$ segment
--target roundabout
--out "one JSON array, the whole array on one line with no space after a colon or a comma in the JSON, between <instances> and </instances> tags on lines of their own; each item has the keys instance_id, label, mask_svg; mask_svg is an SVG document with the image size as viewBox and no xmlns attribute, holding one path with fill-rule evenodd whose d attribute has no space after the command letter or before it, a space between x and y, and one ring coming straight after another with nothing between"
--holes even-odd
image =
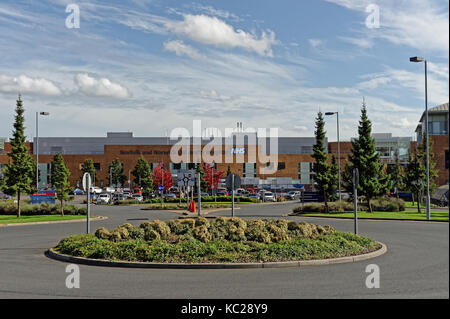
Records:
<instances>
[{"instance_id":1,"label":"roundabout","mask_svg":"<svg viewBox=\"0 0 450 319\"><path fill-rule=\"evenodd\" d=\"M449 298L448 276L449 232L448 223L439 223L361 220L359 229L362 235L383 243L388 247L387 252L373 259L334 264L324 264L319 267L301 267L238 269L172 269L156 268L150 269L79 265L80 273L80 289L67 289L65 282L67 276L66 269L73 261L60 262L44 255L50 247L55 247L62 238L81 233L86 229L84 223L72 223L53 225L30 225L19 227L5 227L0 229L0 298L7 298L207 298L357 298ZM135 207L117 207L97 206L93 214L109 217L104 220L92 222L92 229L103 227L111 229L124 223L138 225L144 221L162 220L167 221L180 215L166 211L142 211ZM280 218L292 209L297 203L287 203L282 205L246 206L242 205L237 216L244 219L261 218ZM307 217L284 217L288 220L331 226L340 232L352 232L353 222L349 220L337 220ZM380 272L380 289L368 289L365 285L366 267L371 264L379 265ZM211 212L210 216L230 216L230 210Z\"/></svg>"}]
</instances>

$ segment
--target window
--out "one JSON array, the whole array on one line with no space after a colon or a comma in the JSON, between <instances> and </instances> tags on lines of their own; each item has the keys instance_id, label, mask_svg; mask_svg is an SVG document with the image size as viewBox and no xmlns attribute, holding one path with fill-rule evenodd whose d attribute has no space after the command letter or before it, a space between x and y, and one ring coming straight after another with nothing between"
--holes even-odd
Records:
<instances>
[{"instance_id":1,"label":"window","mask_svg":"<svg viewBox=\"0 0 450 319\"><path fill-rule=\"evenodd\" d=\"M302 184L313 184L314 182L313 162L299 162L298 165L298 178Z\"/></svg>"},{"instance_id":2,"label":"window","mask_svg":"<svg viewBox=\"0 0 450 319\"><path fill-rule=\"evenodd\" d=\"M174 170L180 170L181 168L181 163L172 163L173 169Z\"/></svg>"},{"instance_id":3,"label":"window","mask_svg":"<svg viewBox=\"0 0 450 319\"><path fill-rule=\"evenodd\" d=\"M97 171L101 169L100 163L94 163L94 167ZM123 162L122 165L123 167Z\"/></svg>"},{"instance_id":4,"label":"window","mask_svg":"<svg viewBox=\"0 0 450 319\"><path fill-rule=\"evenodd\" d=\"M243 163L243 177L256 177L256 163Z\"/></svg>"},{"instance_id":5,"label":"window","mask_svg":"<svg viewBox=\"0 0 450 319\"><path fill-rule=\"evenodd\" d=\"M285 162L278 162L278 170L282 170L286 168Z\"/></svg>"}]
</instances>

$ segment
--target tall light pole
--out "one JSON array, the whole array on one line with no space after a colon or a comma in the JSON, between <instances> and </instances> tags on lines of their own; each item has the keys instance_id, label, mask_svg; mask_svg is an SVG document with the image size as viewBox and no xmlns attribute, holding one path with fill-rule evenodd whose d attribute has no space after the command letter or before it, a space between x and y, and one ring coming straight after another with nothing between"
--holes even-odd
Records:
<instances>
[{"instance_id":1,"label":"tall light pole","mask_svg":"<svg viewBox=\"0 0 450 319\"><path fill-rule=\"evenodd\" d=\"M341 201L341 173L340 164L341 160L340 155L340 144L339 125L339 116L338 112L326 112L325 115L332 115L336 114L337 116L337 131L338 149L338 185L339 197L339 201Z\"/></svg>"},{"instance_id":2,"label":"tall light pole","mask_svg":"<svg viewBox=\"0 0 450 319\"><path fill-rule=\"evenodd\" d=\"M39 142L39 138L38 119L39 115L47 116L51 113L47 112L36 112L36 189L38 192L39 188L39 147L38 140Z\"/></svg>"},{"instance_id":3,"label":"tall light pole","mask_svg":"<svg viewBox=\"0 0 450 319\"><path fill-rule=\"evenodd\" d=\"M430 185L429 178L429 143L428 138L429 140L428 121L428 114L427 91L427 60L419 56L409 58L411 62L424 62L425 70L425 117L426 151L426 212L427 220L430 220L431 216L430 215L430 194L429 183Z\"/></svg>"}]
</instances>

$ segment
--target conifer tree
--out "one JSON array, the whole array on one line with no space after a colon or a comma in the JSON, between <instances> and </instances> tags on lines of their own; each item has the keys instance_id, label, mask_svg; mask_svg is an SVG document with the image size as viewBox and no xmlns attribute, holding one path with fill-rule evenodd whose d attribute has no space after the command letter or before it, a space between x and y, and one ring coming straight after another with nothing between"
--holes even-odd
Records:
<instances>
[{"instance_id":1,"label":"conifer tree","mask_svg":"<svg viewBox=\"0 0 450 319\"><path fill-rule=\"evenodd\" d=\"M95 184L96 170L92 159L86 159L82 164L81 170L84 176L84 173L89 173L90 175L94 186ZM82 177L81 178L82 180Z\"/></svg>"},{"instance_id":2,"label":"conifer tree","mask_svg":"<svg viewBox=\"0 0 450 319\"><path fill-rule=\"evenodd\" d=\"M121 186L125 185L126 177L124 174L124 170L123 166L119 160L115 159L110 163L109 168L109 173L110 171L109 179L110 177L109 184L112 185L121 185Z\"/></svg>"},{"instance_id":3,"label":"conifer tree","mask_svg":"<svg viewBox=\"0 0 450 319\"><path fill-rule=\"evenodd\" d=\"M60 202L61 206L61 215L64 216L64 201L68 199L68 193L70 190L70 185L69 181L70 171L66 166L62 155L58 153L54 157L52 164L52 169L51 180L56 193L57 197Z\"/></svg>"},{"instance_id":4,"label":"conifer tree","mask_svg":"<svg viewBox=\"0 0 450 319\"><path fill-rule=\"evenodd\" d=\"M152 176L152 171L149 164L142 155L139 159L137 164L132 172L131 172L134 177L134 183L140 187L143 191L145 193L150 193L153 189L154 188Z\"/></svg>"},{"instance_id":5,"label":"conifer tree","mask_svg":"<svg viewBox=\"0 0 450 319\"><path fill-rule=\"evenodd\" d=\"M328 157L326 152L324 143L325 141L325 134L324 127L325 123L321 112L319 112L316 121L316 128L315 132L316 142L313 148L313 152L312 156L315 160L313 167L314 177L314 185L323 196L325 205L325 212L328 213L329 212L328 205L328 201L332 196L336 185L332 185L333 180L334 180L332 176L331 167L328 163Z\"/></svg>"},{"instance_id":6,"label":"conifer tree","mask_svg":"<svg viewBox=\"0 0 450 319\"><path fill-rule=\"evenodd\" d=\"M403 189L404 187L404 177L405 171L403 167L400 163L398 152L395 152L395 159L393 164L387 166L387 168L386 172L389 174L390 178L390 192L395 194L398 199L399 197L399 191Z\"/></svg>"},{"instance_id":7,"label":"conifer tree","mask_svg":"<svg viewBox=\"0 0 450 319\"><path fill-rule=\"evenodd\" d=\"M352 147L348 162L345 169L344 178L344 186L349 193L353 194L353 169L357 167L359 174L358 194L364 196L370 212L373 212L371 204L371 200L386 193L388 188L388 177L383 170L383 166L380 161L380 156L375 147L375 140L371 137L372 130L372 126L371 122L368 118L365 102L363 102L358 130L358 137L352 141Z\"/></svg>"},{"instance_id":8,"label":"conifer tree","mask_svg":"<svg viewBox=\"0 0 450 319\"><path fill-rule=\"evenodd\" d=\"M17 217L20 218L21 214L21 193L32 193L35 173L35 162L29 153L28 149L25 144L26 138L24 134L24 110L20 94L17 101L15 112L16 112L14 125L13 136L10 141L12 150L9 154L8 152L9 160L5 170L5 187L7 192L13 195L17 194Z\"/></svg>"}]
</instances>

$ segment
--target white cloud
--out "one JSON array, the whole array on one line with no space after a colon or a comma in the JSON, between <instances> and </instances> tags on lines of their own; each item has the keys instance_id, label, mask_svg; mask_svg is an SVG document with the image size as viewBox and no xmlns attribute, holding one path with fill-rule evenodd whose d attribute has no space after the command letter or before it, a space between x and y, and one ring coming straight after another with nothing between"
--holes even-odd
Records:
<instances>
[{"instance_id":1,"label":"white cloud","mask_svg":"<svg viewBox=\"0 0 450 319\"><path fill-rule=\"evenodd\" d=\"M116 98L126 98L130 96L128 89L124 87L119 84L111 82L108 78L99 78L99 79L92 77L87 74L77 74L75 77L75 83L79 90L85 94L89 96L109 97Z\"/></svg>"},{"instance_id":2,"label":"white cloud","mask_svg":"<svg viewBox=\"0 0 450 319\"><path fill-rule=\"evenodd\" d=\"M165 27L171 32L180 36L183 36L200 43L222 47L241 48L255 52L262 56L273 56L272 49L272 45L276 43L274 31L263 31L260 37L254 34L246 32L240 29L235 30L234 27L221 20L216 17L212 17L204 15L196 15L186 14L183 21L176 21L172 20L165 22Z\"/></svg>"},{"instance_id":3,"label":"white cloud","mask_svg":"<svg viewBox=\"0 0 450 319\"><path fill-rule=\"evenodd\" d=\"M42 95L49 95L53 96L62 94L61 90L54 84L50 81L46 79L42 78L32 78L25 75L21 75L17 77L13 77L2 75L0 75L0 91L7 93L30 93Z\"/></svg>"},{"instance_id":4,"label":"white cloud","mask_svg":"<svg viewBox=\"0 0 450 319\"><path fill-rule=\"evenodd\" d=\"M398 45L406 45L419 50L427 52L434 51L439 52L445 56L448 56L449 44L449 26L448 1L427 0L429 1L417 0L400 1L384 0L375 1L380 9L380 28L374 29L368 29L365 25L365 18L368 14L365 10L368 5L373 3L373 0L325 0L349 9L361 12L362 19L361 21L362 31L371 36L387 40ZM355 44L365 44L362 42L355 42Z\"/></svg>"},{"instance_id":5,"label":"white cloud","mask_svg":"<svg viewBox=\"0 0 450 319\"><path fill-rule=\"evenodd\" d=\"M190 46L185 44L183 41L179 40L171 40L173 41L168 41L164 43L164 48L165 50L175 52L176 55L179 56L185 55L195 59L201 58L201 54L194 48Z\"/></svg>"},{"instance_id":6,"label":"white cloud","mask_svg":"<svg viewBox=\"0 0 450 319\"><path fill-rule=\"evenodd\" d=\"M323 44L323 41L319 39L309 39L308 41L310 45L314 48L315 48Z\"/></svg>"},{"instance_id":7,"label":"white cloud","mask_svg":"<svg viewBox=\"0 0 450 319\"><path fill-rule=\"evenodd\" d=\"M338 37L344 41L362 48L369 48L373 47L374 44L371 38L364 38L346 37Z\"/></svg>"}]
</instances>

